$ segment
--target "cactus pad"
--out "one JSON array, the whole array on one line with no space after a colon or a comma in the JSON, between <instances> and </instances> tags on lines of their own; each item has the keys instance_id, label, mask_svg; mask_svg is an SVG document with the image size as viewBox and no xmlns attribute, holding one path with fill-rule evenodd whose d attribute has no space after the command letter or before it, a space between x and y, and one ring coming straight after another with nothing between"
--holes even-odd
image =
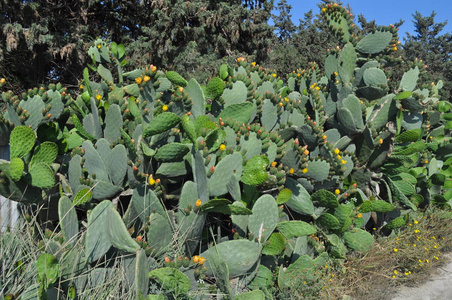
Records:
<instances>
[{"instance_id":1,"label":"cactus pad","mask_svg":"<svg viewBox=\"0 0 452 300\"><path fill-rule=\"evenodd\" d=\"M220 258L228 265L230 279L246 274L258 260L261 254L261 245L251 241L242 239L240 240L232 240L220 243L215 246L210 248L199 255L205 258L207 267L206 276L213 276L211 268L211 262L219 259Z\"/></svg>"},{"instance_id":2,"label":"cactus pad","mask_svg":"<svg viewBox=\"0 0 452 300\"><path fill-rule=\"evenodd\" d=\"M176 85L184 87L187 85L187 82L181 75L174 71L168 71L166 74L167 79L172 82L175 86Z\"/></svg>"},{"instance_id":3,"label":"cactus pad","mask_svg":"<svg viewBox=\"0 0 452 300\"><path fill-rule=\"evenodd\" d=\"M12 131L10 137L10 157L13 158L18 157L16 158L21 158L31 151L35 143L36 139L34 131L30 128L26 126L16 126Z\"/></svg>"},{"instance_id":4,"label":"cactus pad","mask_svg":"<svg viewBox=\"0 0 452 300\"><path fill-rule=\"evenodd\" d=\"M370 250L374 242L374 239L372 235L366 231L363 230L358 228L353 229L353 230L345 232L343 235L344 240L347 246L351 249L355 251L366 253Z\"/></svg>"}]
</instances>

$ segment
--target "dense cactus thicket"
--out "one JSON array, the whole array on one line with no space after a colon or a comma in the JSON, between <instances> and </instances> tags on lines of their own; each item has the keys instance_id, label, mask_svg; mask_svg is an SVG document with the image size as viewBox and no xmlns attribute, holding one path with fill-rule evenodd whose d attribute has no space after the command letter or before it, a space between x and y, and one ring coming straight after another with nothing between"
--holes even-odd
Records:
<instances>
[{"instance_id":1,"label":"dense cactus thicket","mask_svg":"<svg viewBox=\"0 0 452 300\"><path fill-rule=\"evenodd\" d=\"M413 213L433 205L448 207L452 196L451 104L438 98L443 82L422 82L424 67L421 61L405 62L394 59L392 53L399 50L397 30L392 27L381 27L362 37L352 33L353 21L346 9L338 5L325 5L321 10L332 31L343 43L330 51L321 70L317 64L282 75L239 57L236 65L221 65L217 74L205 86L192 79L188 81L176 72L161 70L152 65L123 72L126 54L123 46L97 40L88 51L94 63L84 71L79 95L72 95L60 84L32 89L21 95L5 91L1 97L6 107L1 116L0 136L10 144L10 161L0 161L0 194L30 207L43 206L39 221L53 232L44 237L42 251L33 274L35 281L24 290L18 290L13 279L0 284L11 297L36 293L42 297L59 293L71 298L89 298L89 292L101 277L118 269L125 270L127 278L120 287L132 299L159 299L156 290L171 298L198 297L212 293L239 299L266 299L277 289L286 292L305 281L314 282L324 264L340 264L350 252L367 253L375 242L372 233L391 234L411 220ZM398 64L408 68L399 82L392 82L390 68Z\"/></svg>"}]
</instances>

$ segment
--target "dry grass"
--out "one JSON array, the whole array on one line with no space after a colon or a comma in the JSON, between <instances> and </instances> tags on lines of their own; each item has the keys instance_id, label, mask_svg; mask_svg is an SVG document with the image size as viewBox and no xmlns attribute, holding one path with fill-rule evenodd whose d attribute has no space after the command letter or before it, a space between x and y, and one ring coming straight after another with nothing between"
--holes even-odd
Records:
<instances>
[{"instance_id":1,"label":"dry grass","mask_svg":"<svg viewBox=\"0 0 452 300\"><path fill-rule=\"evenodd\" d=\"M450 221L452 217L452 212L436 210L419 214L404 228L397 235L386 237L380 236L371 251L363 256L350 256L344 264L343 270L335 276L333 281L324 291L325 299L390 299L397 290L397 285L414 286L424 282L437 268L446 262L443 253L452 251L452 225Z\"/></svg>"}]
</instances>

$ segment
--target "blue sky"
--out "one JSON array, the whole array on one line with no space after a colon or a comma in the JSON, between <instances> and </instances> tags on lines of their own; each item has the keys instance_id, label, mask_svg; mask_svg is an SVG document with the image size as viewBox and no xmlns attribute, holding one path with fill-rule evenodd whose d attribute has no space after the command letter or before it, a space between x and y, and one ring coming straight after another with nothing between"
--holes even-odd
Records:
<instances>
[{"instance_id":1,"label":"blue sky","mask_svg":"<svg viewBox=\"0 0 452 300\"><path fill-rule=\"evenodd\" d=\"M409 32L414 35L413 15L417 10L424 16L429 16L434 10L436 13L435 22L442 22L448 19L448 23L442 33L452 32L452 0L432 0L428 1L414 0L371 0L342 0L344 5L350 4L355 17L362 13L367 21L375 20L377 25L387 25L398 22L401 19L406 21L401 27L399 34L403 43L404 32ZM291 13L293 21L297 26L299 23L298 19L303 19L306 12L312 9L315 15L319 12L317 5L320 1L306 0L289 0L287 1L292 7ZM275 0L275 6L280 1Z\"/></svg>"}]
</instances>

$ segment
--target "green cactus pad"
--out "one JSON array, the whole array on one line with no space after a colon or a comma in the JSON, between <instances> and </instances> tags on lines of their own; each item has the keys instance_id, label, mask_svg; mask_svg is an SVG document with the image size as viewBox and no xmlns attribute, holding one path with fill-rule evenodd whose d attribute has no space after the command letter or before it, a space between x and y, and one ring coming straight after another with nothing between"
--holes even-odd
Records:
<instances>
[{"instance_id":1,"label":"green cactus pad","mask_svg":"<svg viewBox=\"0 0 452 300\"><path fill-rule=\"evenodd\" d=\"M291 198L286 203L287 206L294 211L300 214L313 215L315 210L314 204L312 203L310 194L306 190L300 183L295 180L291 178L287 178L285 185L285 187L291 190L292 194Z\"/></svg>"},{"instance_id":2,"label":"green cactus pad","mask_svg":"<svg viewBox=\"0 0 452 300\"><path fill-rule=\"evenodd\" d=\"M62 232L66 242L69 242L74 245L77 241L76 236L78 235L79 231L78 218L74 207L72 203L68 197L64 196L59 199L58 206L59 223L61 227Z\"/></svg>"},{"instance_id":3,"label":"green cactus pad","mask_svg":"<svg viewBox=\"0 0 452 300\"><path fill-rule=\"evenodd\" d=\"M394 140L395 143L402 143L415 142L419 140L422 134L422 130L420 129L414 129L412 130L406 131L396 136Z\"/></svg>"},{"instance_id":4,"label":"green cactus pad","mask_svg":"<svg viewBox=\"0 0 452 300\"><path fill-rule=\"evenodd\" d=\"M86 188L79 190L75 196L72 202L72 206L73 204L74 206L83 204L91 200L92 198L92 193L90 189Z\"/></svg>"},{"instance_id":5,"label":"green cactus pad","mask_svg":"<svg viewBox=\"0 0 452 300\"><path fill-rule=\"evenodd\" d=\"M149 273L149 277L157 281L162 287L162 289L176 296L180 295L180 296L184 295L188 293L191 285L190 280L187 276L176 268L164 267L165 268L160 268L153 270Z\"/></svg>"},{"instance_id":6,"label":"green cactus pad","mask_svg":"<svg viewBox=\"0 0 452 300\"><path fill-rule=\"evenodd\" d=\"M31 166L33 167L29 169L29 174L31 178L31 184L36 187L44 189L52 188L56 184L55 179L55 175L53 169L49 165L41 163L36 163Z\"/></svg>"},{"instance_id":7,"label":"green cactus pad","mask_svg":"<svg viewBox=\"0 0 452 300\"><path fill-rule=\"evenodd\" d=\"M34 131L30 128L26 126L16 126L12 131L10 135L10 155L11 159L14 158L21 158L30 152L33 147L35 143L36 139Z\"/></svg>"},{"instance_id":8,"label":"green cactus pad","mask_svg":"<svg viewBox=\"0 0 452 300\"><path fill-rule=\"evenodd\" d=\"M399 90L406 91L412 91L415 89L419 76L420 72L417 66L416 67L405 72L403 76L399 86Z\"/></svg>"},{"instance_id":9,"label":"green cactus pad","mask_svg":"<svg viewBox=\"0 0 452 300\"><path fill-rule=\"evenodd\" d=\"M224 141L225 137L226 137L226 133L225 131L220 129L221 128L216 128L208 134L205 139L205 143L210 153L211 152L216 151Z\"/></svg>"},{"instance_id":10,"label":"green cactus pad","mask_svg":"<svg viewBox=\"0 0 452 300\"><path fill-rule=\"evenodd\" d=\"M124 145L119 144L114 147L110 152L106 158L106 163L109 176L113 184L121 186L123 182L126 175L127 169L127 162L128 158L126 149Z\"/></svg>"},{"instance_id":11,"label":"green cactus pad","mask_svg":"<svg viewBox=\"0 0 452 300\"><path fill-rule=\"evenodd\" d=\"M337 114L339 121L344 128L347 132L353 134L361 132L364 128L364 125L362 117L361 106L359 99L355 95L350 95L345 99L343 100L342 107L338 110Z\"/></svg>"},{"instance_id":12,"label":"green cactus pad","mask_svg":"<svg viewBox=\"0 0 452 300\"><path fill-rule=\"evenodd\" d=\"M112 245L118 249L124 251L133 253L140 249L140 246L132 239L117 210L112 205L107 208L106 232L109 239ZM109 200L103 200L110 202Z\"/></svg>"},{"instance_id":13,"label":"green cactus pad","mask_svg":"<svg viewBox=\"0 0 452 300\"><path fill-rule=\"evenodd\" d=\"M191 111L194 117L197 117L201 115L205 115L206 107L206 102L203 90L202 89L196 79L193 78L189 80L188 84L185 89L185 91L188 95L188 97L192 99L193 103L192 106Z\"/></svg>"},{"instance_id":14,"label":"green cactus pad","mask_svg":"<svg viewBox=\"0 0 452 300\"><path fill-rule=\"evenodd\" d=\"M182 160L185 155L190 151L190 148L185 145L186 144L174 143L170 143L172 144L167 144L159 148L154 156L155 159L160 162L171 162L178 161Z\"/></svg>"},{"instance_id":15,"label":"green cactus pad","mask_svg":"<svg viewBox=\"0 0 452 300\"><path fill-rule=\"evenodd\" d=\"M244 102L246 103L234 104L227 107L220 113L219 118L225 119L225 120L229 118L234 120L238 122L240 124L244 123L248 123L252 121L251 118L256 108L254 104L249 102Z\"/></svg>"},{"instance_id":16,"label":"green cactus pad","mask_svg":"<svg viewBox=\"0 0 452 300\"><path fill-rule=\"evenodd\" d=\"M315 203L316 203L320 206L326 207L329 208L333 208L338 207L339 203L336 196L332 193L324 189L322 189L315 192L315 193L311 195L311 200Z\"/></svg>"},{"instance_id":17,"label":"green cactus pad","mask_svg":"<svg viewBox=\"0 0 452 300\"><path fill-rule=\"evenodd\" d=\"M208 187L211 196L220 196L226 194L228 191L227 186L230 181L232 176L240 177L242 173L242 155L236 152L223 158L217 165L214 172L208 181Z\"/></svg>"},{"instance_id":18,"label":"green cactus pad","mask_svg":"<svg viewBox=\"0 0 452 300\"><path fill-rule=\"evenodd\" d=\"M196 141L197 137L196 131L195 124L192 120L188 115L184 114L181 118L181 123L185 134L193 144L197 145Z\"/></svg>"},{"instance_id":19,"label":"green cactus pad","mask_svg":"<svg viewBox=\"0 0 452 300\"><path fill-rule=\"evenodd\" d=\"M218 77L214 77L210 79L207 85L207 93L209 98L215 99L222 95L225 85L224 81Z\"/></svg>"},{"instance_id":20,"label":"green cactus pad","mask_svg":"<svg viewBox=\"0 0 452 300\"><path fill-rule=\"evenodd\" d=\"M262 249L262 254L267 255L278 255L283 251L286 244L286 239L283 234L279 233L272 233L269 238L268 240Z\"/></svg>"},{"instance_id":21,"label":"green cactus pad","mask_svg":"<svg viewBox=\"0 0 452 300\"><path fill-rule=\"evenodd\" d=\"M246 274L254 265L258 260L261 255L261 245L257 243L244 239L239 240L232 240L220 243L198 255L205 258L207 270L205 274L208 276L213 276L211 265L212 265L211 261L217 260L220 258L228 265L230 279Z\"/></svg>"},{"instance_id":22,"label":"green cactus pad","mask_svg":"<svg viewBox=\"0 0 452 300\"><path fill-rule=\"evenodd\" d=\"M368 117L367 122L371 124L371 128L376 130L387 125L388 121L392 119L396 116L398 109L397 109L395 101L393 101L394 94L389 94L378 101L377 105L375 105L373 110Z\"/></svg>"},{"instance_id":23,"label":"green cactus pad","mask_svg":"<svg viewBox=\"0 0 452 300\"><path fill-rule=\"evenodd\" d=\"M339 76L342 82L345 83L350 82L353 77L354 72L356 63L357 56L354 48L352 44L351 43L347 43L341 51L339 55Z\"/></svg>"},{"instance_id":24,"label":"green cactus pad","mask_svg":"<svg viewBox=\"0 0 452 300\"><path fill-rule=\"evenodd\" d=\"M323 213L315 220L316 224L329 230L330 231L336 231L341 229L341 225L339 220L334 216L328 213Z\"/></svg>"},{"instance_id":25,"label":"green cactus pad","mask_svg":"<svg viewBox=\"0 0 452 300\"><path fill-rule=\"evenodd\" d=\"M393 205L383 200L374 200L370 202L372 203L371 210L377 212L385 213L393 211L395 208Z\"/></svg>"},{"instance_id":26,"label":"green cactus pad","mask_svg":"<svg viewBox=\"0 0 452 300\"><path fill-rule=\"evenodd\" d=\"M328 162L321 160L317 161L310 161L307 163L307 167L308 171L303 175L306 177L310 177L312 180L321 182L327 180L330 172L330 165Z\"/></svg>"},{"instance_id":27,"label":"green cactus pad","mask_svg":"<svg viewBox=\"0 0 452 300\"><path fill-rule=\"evenodd\" d=\"M75 114L72 115L72 120L74 125L76 129L78 134L83 137L91 141L96 141L96 137L95 137L88 132ZM85 118L86 120L86 117Z\"/></svg>"},{"instance_id":28,"label":"green cactus pad","mask_svg":"<svg viewBox=\"0 0 452 300\"><path fill-rule=\"evenodd\" d=\"M147 233L147 241L151 249L156 249L155 255L160 254L168 250L168 248L171 244L173 236L171 225L168 220L168 219L159 214L153 213L149 216L149 229Z\"/></svg>"},{"instance_id":29,"label":"green cactus pad","mask_svg":"<svg viewBox=\"0 0 452 300\"><path fill-rule=\"evenodd\" d=\"M251 185L258 185L262 183L266 180L268 175L266 169L270 162L266 156L260 155L259 156L255 156L250 159L247 163L243 169L243 172L241 177L241 181L246 184Z\"/></svg>"},{"instance_id":30,"label":"green cactus pad","mask_svg":"<svg viewBox=\"0 0 452 300\"><path fill-rule=\"evenodd\" d=\"M418 210L417 209L417 208L399 189L394 183L392 180L392 179L385 175L384 178L386 181L393 194L394 198L395 198L401 202L401 203L407 207L412 209L414 211Z\"/></svg>"},{"instance_id":31,"label":"green cactus pad","mask_svg":"<svg viewBox=\"0 0 452 300\"><path fill-rule=\"evenodd\" d=\"M93 199L97 199L98 200L111 198L118 195L118 194L124 190L121 186L118 186L106 181L96 179L93 186L92 195Z\"/></svg>"},{"instance_id":32,"label":"green cactus pad","mask_svg":"<svg viewBox=\"0 0 452 300\"><path fill-rule=\"evenodd\" d=\"M149 216L153 212L158 213L165 217L165 211L159 199L153 190L150 189L148 185L140 184L134 190L132 195L131 202L130 206L132 207L134 211L138 213L138 217L140 218L142 222L146 222L146 216Z\"/></svg>"},{"instance_id":33,"label":"green cactus pad","mask_svg":"<svg viewBox=\"0 0 452 300\"><path fill-rule=\"evenodd\" d=\"M101 156L90 141L86 140L82 145L83 149L85 150L84 157L85 161L84 165L90 175L95 174L96 178L97 179L109 182L108 171L104 161Z\"/></svg>"},{"instance_id":34,"label":"green cactus pad","mask_svg":"<svg viewBox=\"0 0 452 300\"><path fill-rule=\"evenodd\" d=\"M187 85L187 82L181 75L174 71L168 71L166 74L167 79L171 81L174 85L176 85L184 87Z\"/></svg>"},{"instance_id":35,"label":"green cactus pad","mask_svg":"<svg viewBox=\"0 0 452 300\"><path fill-rule=\"evenodd\" d=\"M35 148L33 156L31 160L30 165L32 165L36 163L41 163L49 165L53 163L55 160L57 156L58 152L58 145L52 142L43 142Z\"/></svg>"},{"instance_id":36,"label":"green cactus pad","mask_svg":"<svg viewBox=\"0 0 452 300\"><path fill-rule=\"evenodd\" d=\"M171 112L163 112L152 119L152 121L147 125L143 131L143 137L146 138L166 131L178 125L181 121L180 117L175 114Z\"/></svg>"},{"instance_id":37,"label":"green cactus pad","mask_svg":"<svg viewBox=\"0 0 452 300\"><path fill-rule=\"evenodd\" d=\"M302 284L303 281L308 281L313 283L318 280L321 275L316 271L324 267L328 259L328 255L324 252L315 259L313 260L310 256L306 255L301 256L284 271L283 272L283 268L280 268L280 272L278 280L278 285L281 287L290 287L296 285Z\"/></svg>"},{"instance_id":38,"label":"green cactus pad","mask_svg":"<svg viewBox=\"0 0 452 300\"><path fill-rule=\"evenodd\" d=\"M104 136L107 141L111 144L115 142L122 136L121 133L122 124L123 122L120 107L116 104L112 104L108 109L105 118L105 123ZM132 100L128 100L132 103L136 103Z\"/></svg>"},{"instance_id":39,"label":"green cactus pad","mask_svg":"<svg viewBox=\"0 0 452 300\"><path fill-rule=\"evenodd\" d=\"M88 263L94 262L105 254L109 250L112 245L108 235L105 231L107 226L109 215L108 211L113 205L111 201L105 200L98 204L91 212L88 216L88 224L85 237L85 249L86 259Z\"/></svg>"},{"instance_id":40,"label":"green cactus pad","mask_svg":"<svg viewBox=\"0 0 452 300\"><path fill-rule=\"evenodd\" d=\"M328 234L324 236L327 238L328 247L329 252L332 257L337 258L343 259L346 258L347 248L344 243L343 241L338 235L334 234Z\"/></svg>"},{"instance_id":41,"label":"green cactus pad","mask_svg":"<svg viewBox=\"0 0 452 300\"><path fill-rule=\"evenodd\" d=\"M360 40L356 46L356 48L359 52L367 54L375 54L380 52L384 50L389 44L393 37L392 33L388 32L377 31L369 34L367 36Z\"/></svg>"},{"instance_id":42,"label":"green cactus pad","mask_svg":"<svg viewBox=\"0 0 452 300\"><path fill-rule=\"evenodd\" d=\"M301 221L283 221L279 223L278 223L277 227L278 231L282 234L288 239L295 237L305 236L317 233L317 231L315 227L305 222Z\"/></svg>"},{"instance_id":43,"label":"green cactus pad","mask_svg":"<svg viewBox=\"0 0 452 300\"><path fill-rule=\"evenodd\" d=\"M292 192L290 189L286 188L285 188L281 190L277 197L276 201L278 205L284 204L285 203L290 200L292 196Z\"/></svg>"},{"instance_id":44,"label":"green cactus pad","mask_svg":"<svg viewBox=\"0 0 452 300\"><path fill-rule=\"evenodd\" d=\"M405 221L404 217L397 217L386 224L383 228L383 230L391 230L395 229L400 228L406 225L406 221Z\"/></svg>"},{"instance_id":45,"label":"green cactus pad","mask_svg":"<svg viewBox=\"0 0 452 300\"><path fill-rule=\"evenodd\" d=\"M370 250L374 242L374 239L372 235L368 232L358 228L353 229L353 230L345 232L343 235L344 240L347 246L351 249L355 251L366 253Z\"/></svg>"},{"instance_id":46,"label":"green cactus pad","mask_svg":"<svg viewBox=\"0 0 452 300\"><path fill-rule=\"evenodd\" d=\"M236 104L244 104L247 99L247 94L248 90L245 84L241 81L236 81L233 85L231 89L228 88L223 91L222 97L224 100L225 105L224 103L225 108Z\"/></svg>"},{"instance_id":47,"label":"green cactus pad","mask_svg":"<svg viewBox=\"0 0 452 300\"><path fill-rule=\"evenodd\" d=\"M10 162L9 167L10 176L12 180L17 181L21 179L23 174L24 168L24 163L22 159L23 158L13 157Z\"/></svg>"},{"instance_id":48,"label":"green cactus pad","mask_svg":"<svg viewBox=\"0 0 452 300\"><path fill-rule=\"evenodd\" d=\"M348 230L348 229L352 223L352 219L350 217L353 211L352 208L344 204L340 204L334 211L334 216L339 222L341 227L340 230L342 232Z\"/></svg>"},{"instance_id":49,"label":"green cactus pad","mask_svg":"<svg viewBox=\"0 0 452 300\"><path fill-rule=\"evenodd\" d=\"M25 125L30 126L34 130L36 130L41 123L43 119L43 116L42 111L45 107L45 104L42 99L39 95L36 95L31 98L30 97L25 101L20 101L19 106L31 113L30 114L30 116L24 123Z\"/></svg>"},{"instance_id":50,"label":"green cactus pad","mask_svg":"<svg viewBox=\"0 0 452 300\"><path fill-rule=\"evenodd\" d=\"M238 231L241 236L243 236L246 234L248 225L249 223L249 216L245 215L231 215L231 220L234 225L238 227L239 230ZM233 205L241 208L245 208L245 206L242 201L237 201L232 204Z\"/></svg>"},{"instance_id":51,"label":"green cactus pad","mask_svg":"<svg viewBox=\"0 0 452 300\"><path fill-rule=\"evenodd\" d=\"M266 194L258 198L254 205L252 209L253 214L249 217L249 221L248 228L250 233L254 234L255 237L259 237L261 234L261 238L260 242L264 242L270 235L277 226L279 217L279 213L275 198L270 195Z\"/></svg>"}]
</instances>

